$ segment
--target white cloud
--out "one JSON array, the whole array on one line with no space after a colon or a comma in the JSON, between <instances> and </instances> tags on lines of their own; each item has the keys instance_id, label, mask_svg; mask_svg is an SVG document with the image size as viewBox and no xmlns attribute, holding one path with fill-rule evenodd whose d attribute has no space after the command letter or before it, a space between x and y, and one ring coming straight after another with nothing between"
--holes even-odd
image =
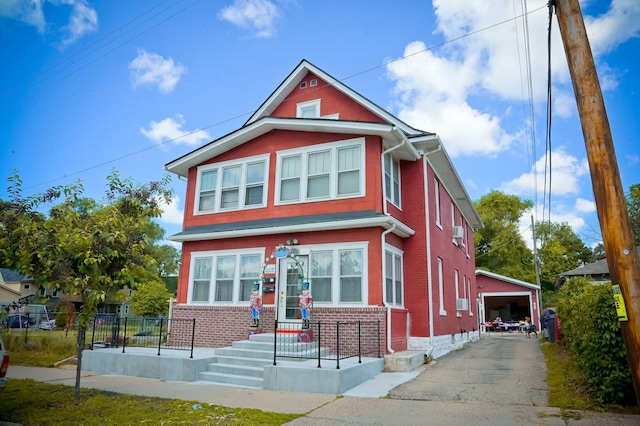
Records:
<instances>
[{"instance_id":1,"label":"white cloud","mask_svg":"<svg viewBox=\"0 0 640 426\"><path fill-rule=\"evenodd\" d=\"M546 178L546 188L547 194L549 189L549 181L551 187L552 201L554 196L562 196L580 193L580 184L583 176L589 173L589 166L586 158L579 159L567 153L561 147L551 153L551 174L548 173L548 165L545 167L547 160L544 154L538 161L529 173L525 173L514 179L501 185L501 189L507 193L519 195L528 195L534 193L534 184L537 179L538 196L542 199L544 198L545 184Z\"/></svg>"},{"instance_id":2,"label":"white cloud","mask_svg":"<svg viewBox=\"0 0 640 426\"><path fill-rule=\"evenodd\" d=\"M635 155L627 154L626 156L627 164L630 165L634 165L640 162L640 157L639 155Z\"/></svg>"},{"instance_id":3,"label":"white cloud","mask_svg":"<svg viewBox=\"0 0 640 426\"><path fill-rule=\"evenodd\" d=\"M387 64L388 77L394 82L395 106L401 119L418 128L439 133L452 156L465 155L479 155L494 156L510 148L523 133L530 114L525 112L521 121L514 121L515 107L509 118L510 106L528 103L530 87L536 111L544 112L547 93L547 44L548 8L542 3L522 11L523 3L506 1L433 0L436 23L435 33L441 34L446 43L430 50L422 41L411 42L405 48L403 59ZM614 0L606 14L587 19L588 31L593 34L592 41L596 54L606 53L632 37L638 36L640 25L640 3L636 0ZM555 117L569 117L576 114L575 101L557 23L554 18L552 26L551 66ZM603 90L614 89L624 70L614 70L601 62L599 67ZM522 15L526 12L528 30L526 40ZM532 71L527 78L527 68ZM616 32L618 26L625 27Z\"/></svg>"},{"instance_id":4,"label":"white cloud","mask_svg":"<svg viewBox=\"0 0 640 426\"><path fill-rule=\"evenodd\" d=\"M158 90L162 93L166 94L172 92L181 77L186 71L186 67L178 63L176 64L172 58L166 59L159 55L154 53L150 53L144 50L139 50L138 55L129 65L133 87L135 88L141 85L157 86Z\"/></svg>"},{"instance_id":5,"label":"white cloud","mask_svg":"<svg viewBox=\"0 0 640 426\"><path fill-rule=\"evenodd\" d=\"M185 121L181 114L177 114L175 119L170 117L159 122L151 121L148 129L141 128L140 131L149 139L158 144L171 141L175 144L197 145L202 142L212 140L211 136L205 131L197 129L189 131L181 129Z\"/></svg>"},{"instance_id":6,"label":"white cloud","mask_svg":"<svg viewBox=\"0 0 640 426\"><path fill-rule=\"evenodd\" d=\"M164 202L164 200L159 200L160 204L160 207L163 212L160 218L161 221L167 224L182 225L183 219L184 211L180 209L180 199L178 196L174 196L169 203Z\"/></svg>"},{"instance_id":7,"label":"white cloud","mask_svg":"<svg viewBox=\"0 0 640 426\"><path fill-rule=\"evenodd\" d=\"M42 8L44 0L4 0L0 2L0 16L20 21L36 27L39 32L41 33L45 32L46 22Z\"/></svg>"},{"instance_id":8,"label":"white cloud","mask_svg":"<svg viewBox=\"0 0 640 426\"><path fill-rule=\"evenodd\" d=\"M267 0L235 0L233 4L223 9L220 14L221 18L230 22L240 27L256 31L256 36L260 38L267 38L272 37L276 34L275 22L279 16L279 11L275 4Z\"/></svg>"},{"instance_id":9,"label":"white cloud","mask_svg":"<svg viewBox=\"0 0 640 426\"><path fill-rule=\"evenodd\" d=\"M387 67L391 79L396 81L394 92L398 99L399 117L419 129L437 132L442 138L451 156L477 154L491 155L506 149L514 139L501 128L500 118L473 108L464 100L477 82L473 65L435 56L430 52L417 53L425 50L425 45L421 42L413 42L406 47L404 54L408 59L390 63Z\"/></svg>"},{"instance_id":10,"label":"white cloud","mask_svg":"<svg viewBox=\"0 0 640 426\"><path fill-rule=\"evenodd\" d=\"M64 27L63 31L67 34L66 38L62 41L62 46L65 47L71 45L84 36L89 33L97 31L98 25L98 16L96 11L87 5L84 0L74 1L76 0L68 0L64 2L73 6L73 10L68 25Z\"/></svg>"},{"instance_id":11,"label":"white cloud","mask_svg":"<svg viewBox=\"0 0 640 426\"><path fill-rule=\"evenodd\" d=\"M587 200L582 198L577 198L575 204L575 209L580 212L589 213L595 212L596 210L596 206L594 201Z\"/></svg>"}]
</instances>

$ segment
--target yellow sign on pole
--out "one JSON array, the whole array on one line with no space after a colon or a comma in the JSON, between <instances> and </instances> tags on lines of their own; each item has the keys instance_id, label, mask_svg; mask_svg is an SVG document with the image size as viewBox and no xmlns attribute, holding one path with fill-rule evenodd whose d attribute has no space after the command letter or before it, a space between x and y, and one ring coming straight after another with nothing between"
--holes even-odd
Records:
<instances>
[{"instance_id":1,"label":"yellow sign on pole","mask_svg":"<svg viewBox=\"0 0 640 426\"><path fill-rule=\"evenodd\" d=\"M614 301L616 308L618 319L620 321L628 321L628 318L624 301L622 293L619 285L612 285Z\"/></svg>"}]
</instances>

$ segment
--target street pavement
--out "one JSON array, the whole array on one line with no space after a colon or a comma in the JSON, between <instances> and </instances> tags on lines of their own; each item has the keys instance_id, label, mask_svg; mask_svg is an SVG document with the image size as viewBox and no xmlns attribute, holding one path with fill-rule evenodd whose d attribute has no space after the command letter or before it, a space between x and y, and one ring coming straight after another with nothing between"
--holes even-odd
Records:
<instances>
[{"instance_id":1,"label":"street pavement","mask_svg":"<svg viewBox=\"0 0 640 426\"><path fill-rule=\"evenodd\" d=\"M476 342L466 344L462 350L455 351L413 372L403 373L383 373L341 395L282 392L216 385L205 382L172 382L153 379L108 375L82 371L81 386L120 393L189 400L235 408L254 408L273 412L306 414L287 424L296 426L317 425L506 425L596 425L600 426L619 425L623 426L640 425L640 415L564 410L547 406L546 368L539 341L534 338L528 339L521 333L493 333ZM30 379L57 384L75 385L75 369L55 369L9 366L8 379ZM2 417L0 408L0 426Z\"/></svg>"}]
</instances>

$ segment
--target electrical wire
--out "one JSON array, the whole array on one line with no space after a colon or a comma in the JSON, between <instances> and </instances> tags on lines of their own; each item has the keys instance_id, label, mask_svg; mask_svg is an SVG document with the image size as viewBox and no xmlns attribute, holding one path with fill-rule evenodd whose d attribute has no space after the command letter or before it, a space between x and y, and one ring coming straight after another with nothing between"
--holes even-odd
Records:
<instances>
[{"instance_id":1,"label":"electrical wire","mask_svg":"<svg viewBox=\"0 0 640 426\"><path fill-rule=\"evenodd\" d=\"M63 176L45 181L22 188L25 190L33 188L68 178L68 177L84 173L92 170L139 154L164 145L168 143L176 141L205 129L213 128L228 122L253 114L255 111L245 112L198 129L193 131L187 132L177 137L160 142L146 148L125 154L116 158L102 162L74 172L68 173ZM387 66L393 63L405 60L422 53L436 49L499 26L516 20L522 18L525 14L518 15L477 30L471 31L465 34L398 58L382 62L381 64L358 72L337 80L340 83L359 76ZM40 90L41 91L56 84L66 78L104 57L143 34L160 25L175 16L203 0L197 0L188 6L137 35L124 42L78 69L54 82L50 85ZM546 5L529 12L531 14L535 13L543 9ZM331 82L324 85L313 88L318 91L321 87L331 86ZM293 97L287 99L293 99Z\"/></svg>"}]
</instances>

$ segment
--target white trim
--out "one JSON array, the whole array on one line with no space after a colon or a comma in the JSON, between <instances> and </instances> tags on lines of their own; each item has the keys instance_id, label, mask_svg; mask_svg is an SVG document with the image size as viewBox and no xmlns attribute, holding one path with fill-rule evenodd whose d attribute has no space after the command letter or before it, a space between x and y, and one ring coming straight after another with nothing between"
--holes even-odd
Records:
<instances>
[{"instance_id":1,"label":"white trim","mask_svg":"<svg viewBox=\"0 0 640 426\"><path fill-rule=\"evenodd\" d=\"M200 215L220 213L266 207L268 198L269 180L269 164L270 154L266 154L210 164L198 166L197 170L193 209L194 216ZM238 187L238 206L233 208L222 208L220 204L221 203L223 172L225 168L237 166L241 167L241 180ZM247 186L247 168L249 164L264 162L264 178L262 186L262 203L253 205L245 205L245 198ZM201 180L203 172L217 170L218 174L216 184L213 210L208 210L200 211L200 202Z\"/></svg>"},{"instance_id":2,"label":"white trim","mask_svg":"<svg viewBox=\"0 0 640 426\"><path fill-rule=\"evenodd\" d=\"M435 222L437 226L441 229L442 229L441 219L440 190L439 186L439 182L437 178L434 178L434 190L435 212Z\"/></svg>"},{"instance_id":3,"label":"white trim","mask_svg":"<svg viewBox=\"0 0 640 426\"><path fill-rule=\"evenodd\" d=\"M239 272L241 264L239 260L241 256L258 256L261 265L265 258L265 248L260 247L258 248L249 248L225 250L214 250L194 252L190 252L190 266L188 279L187 300L187 304L194 305L234 305L249 305L249 301L240 301L240 282L241 278ZM215 301L215 287L217 258L235 256L236 260L235 270L233 280L233 292L231 301ZM207 301L193 301L194 272L196 259L211 259L211 274L209 278L209 292ZM258 271L256 277L258 277L260 272Z\"/></svg>"},{"instance_id":4,"label":"white trim","mask_svg":"<svg viewBox=\"0 0 640 426\"><path fill-rule=\"evenodd\" d=\"M365 138L355 138L281 151L276 152L276 168L275 189L274 206L333 200L364 197L366 194L366 169ZM325 197L307 197L307 191L309 175L308 168L308 156L313 153L321 152L324 151L330 151L329 194ZM338 156L340 149L358 147L359 151L359 161L358 178L359 192L357 193L342 195L338 194L338 180L340 172L338 169ZM298 193L299 199L281 201L282 163L283 158L299 156L301 165L299 180L299 191Z\"/></svg>"},{"instance_id":5,"label":"white trim","mask_svg":"<svg viewBox=\"0 0 640 426\"><path fill-rule=\"evenodd\" d=\"M387 243L385 243L383 263L385 261L384 274L384 297L385 301L390 307L397 308L404 308L405 285L404 274L404 252L401 250ZM394 296L394 301L390 301L386 299L386 286L387 282L386 257L387 253L392 254L392 292ZM396 273L395 265L396 257L399 257L400 265L401 294L399 303L394 303L397 298L395 284L395 271Z\"/></svg>"},{"instance_id":6,"label":"white trim","mask_svg":"<svg viewBox=\"0 0 640 426\"><path fill-rule=\"evenodd\" d=\"M253 228L242 230L236 230L220 232L207 233L207 232L185 235L176 235L167 237L167 240L178 242L206 240L213 240L229 238L236 238L248 236L255 236L281 234L296 232L306 232L360 228L380 226L389 229L395 226L394 233L402 238L406 238L415 234L414 230L390 216L380 216L366 219L345 220L307 224L268 227L262 228Z\"/></svg>"},{"instance_id":7,"label":"white trim","mask_svg":"<svg viewBox=\"0 0 640 426\"><path fill-rule=\"evenodd\" d=\"M296 118L319 118L321 114L320 115L321 107L321 99L317 99L298 103L296 105ZM315 110L315 114L312 116L304 117L304 111L312 108Z\"/></svg>"},{"instance_id":8,"label":"white trim","mask_svg":"<svg viewBox=\"0 0 640 426\"><path fill-rule=\"evenodd\" d=\"M476 277L478 275L482 275L499 280L507 282L513 284L533 289L540 290L540 286L515 279L487 271L483 270L475 270Z\"/></svg>"},{"instance_id":9,"label":"white trim","mask_svg":"<svg viewBox=\"0 0 640 426\"><path fill-rule=\"evenodd\" d=\"M444 267L442 258L438 257L437 260L438 274L439 296L439 314L446 317L447 313L444 307Z\"/></svg>"}]
</instances>

